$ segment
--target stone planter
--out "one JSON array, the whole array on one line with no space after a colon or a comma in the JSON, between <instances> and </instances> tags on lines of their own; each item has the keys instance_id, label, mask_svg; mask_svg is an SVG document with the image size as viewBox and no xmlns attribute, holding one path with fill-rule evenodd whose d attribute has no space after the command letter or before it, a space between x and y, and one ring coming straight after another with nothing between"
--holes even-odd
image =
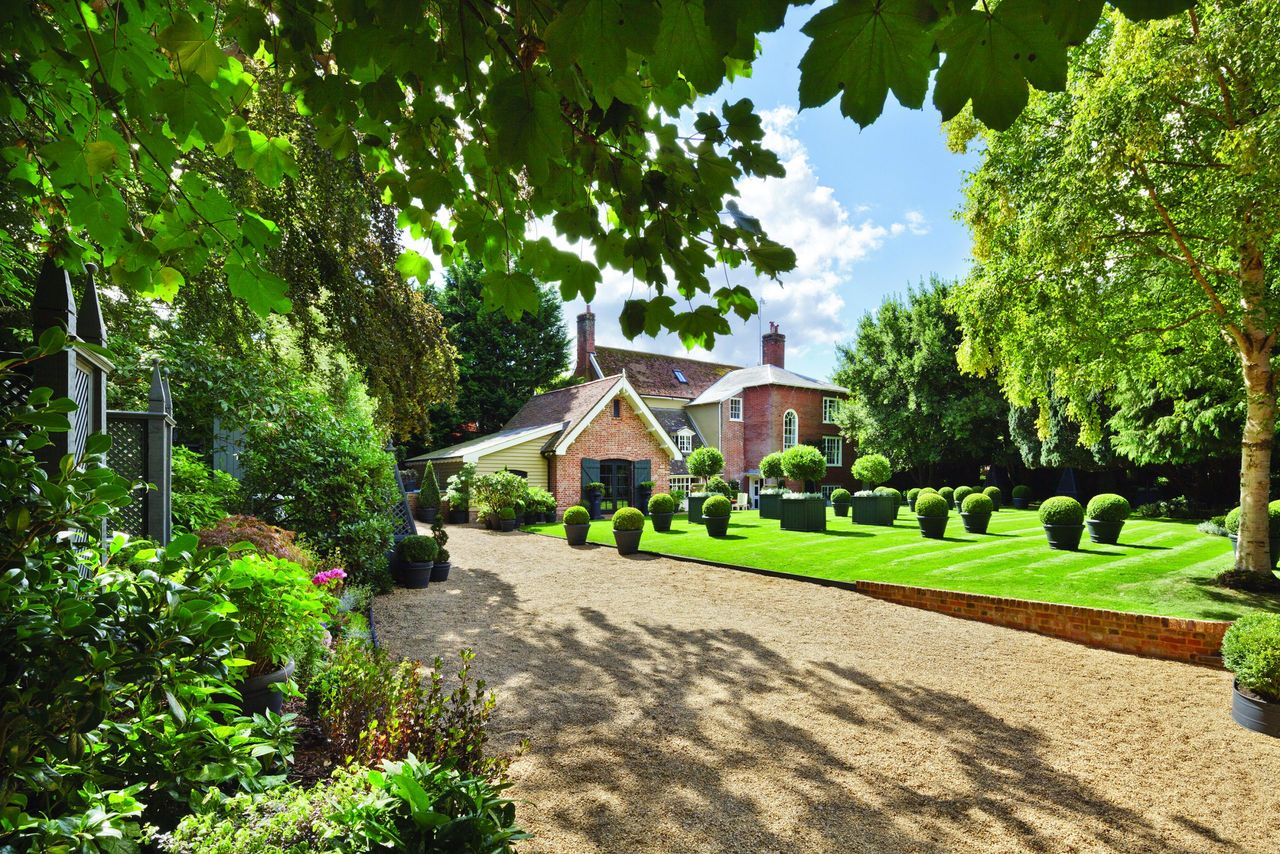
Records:
<instances>
[{"instance_id":1,"label":"stone planter","mask_svg":"<svg viewBox=\"0 0 1280 854\"><path fill-rule=\"evenodd\" d=\"M422 563L402 562L399 571L400 586L410 589L419 589L426 588L430 582L434 563L430 562Z\"/></svg>"},{"instance_id":2,"label":"stone planter","mask_svg":"<svg viewBox=\"0 0 1280 854\"><path fill-rule=\"evenodd\" d=\"M670 530L674 513L655 513L650 516L655 532L669 532Z\"/></svg>"},{"instance_id":3,"label":"stone planter","mask_svg":"<svg viewBox=\"0 0 1280 854\"><path fill-rule=\"evenodd\" d=\"M710 495L691 495L687 497L688 513L688 520L690 524L703 524L703 517L701 512L702 506Z\"/></svg>"},{"instance_id":4,"label":"stone planter","mask_svg":"<svg viewBox=\"0 0 1280 854\"><path fill-rule=\"evenodd\" d=\"M1080 540L1084 530L1084 525L1043 525L1050 548L1057 550L1067 550L1074 551L1078 549Z\"/></svg>"},{"instance_id":5,"label":"stone planter","mask_svg":"<svg viewBox=\"0 0 1280 854\"><path fill-rule=\"evenodd\" d=\"M848 516L850 508L850 503L846 502L833 502L832 505L834 511L834 515L838 517L844 517Z\"/></svg>"},{"instance_id":6,"label":"stone planter","mask_svg":"<svg viewBox=\"0 0 1280 854\"><path fill-rule=\"evenodd\" d=\"M896 503L892 496L885 495L865 496L855 496L852 501L853 523L871 525L892 526L896 513Z\"/></svg>"},{"instance_id":7,"label":"stone planter","mask_svg":"<svg viewBox=\"0 0 1280 854\"><path fill-rule=\"evenodd\" d=\"M622 530L614 529L613 532L617 550L620 555L629 555L634 554L639 550L639 546L643 530Z\"/></svg>"},{"instance_id":8,"label":"stone planter","mask_svg":"<svg viewBox=\"0 0 1280 854\"><path fill-rule=\"evenodd\" d=\"M238 704L245 715L262 714L269 710L276 714L281 714L284 698L281 692L274 690L271 686L288 681L294 672L295 662L291 659L285 666L275 671L245 679L239 686L241 698Z\"/></svg>"},{"instance_id":9,"label":"stone planter","mask_svg":"<svg viewBox=\"0 0 1280 854\"><path fill-rule=\"evenodd\" d=\"M916 516L922 537L934 539L942 539L945 535L946 528L949 516L922 516L918 515Z\"/></svg>"},{"instance_id":10,"label":"stone planter","mask_svg":"<svg viewBox=\"0 0 1280 854\"><path fill-rule=\"evenodd\" d=\"M568 545L573 546L580 546L586 544L587 536L590 525L585 523L583 524L568 524L564 525Z\"/></svg>"},{"instance_id":11,"label":"stone planter","mask_svg":"<svg viewBox=\"0 0 1280 854\"><path fill-rule=\"evenodd\" d=\"M759 495L759 514L761 519L781 519L781 493L773 493L769 494L763 493Z\"/></svg>"},{"instance_id":12,"label":"stone planter","mask_svg":"<svg viewBox=\"0 0 1280 854\"><path fill-rule=\"evenodd\" d=\"M1280 563L1280 538L1271 538L1270 543L1270 552L1273 571ZM1233 548L1233 554L1238 554L1238 534L1228 534L1228 537L1232 544Z\"/></svg>"},{"instance_id":13,"label":"stone planter","mask_svg":"<svg viewBox=\"0 0 1280 854\"><path fill-rule=\"evenodd\" d=\"M708 534L714 537L726 537L730 516L721 516L719 517L702 517Z\"/></svg>"},{"instance_id":14,"label":"stone planter","mask_svg":"<svg viewBox=\"0 0 1280 854\"><path fill-rule=\"evenodd\" d=\"M448 580L451 565L451 561L437 561L433 563L430 577L430 581L434 583L440 583Z\"/></svg>"},{"instance_id":15,"label":"stone planter","mask_svg":"<svg viewBox=\"0 0 1280 854\"><path fill-rule=\"evenodd\" d=\"M1237 682L1233 681L1232 719L1241 726L1252 731L1280 739L1280 703L1268 701L1250 692L1243 691Z\"/></svg>"},{"instance_id":16,"label":"stone planter","mask_svg":"<svg viewBox=\"0 0 1280 854\"><path fill-rule=\"evenodd\" d=\"M820 496L799 498L787 498L780 501L781 512L780 519L780 527L784 530L807 532L826 532L826 509L824 499Z\"/></svg>"},{"instance_id":17,"label":"stone planter","mask_svg":"<svg viewBox=\"0 0 1280 854\"><path fill-rule=\"evenodd\" d=\"M961 516L964 528L967 533L978 534L986 534L990 519L990 514L974 514L962 512L959 515Z\"/></svg>"},{"instance_id":18,"label":"stone planter","mask_svg":"<svg viewBox=\"0 0 1280 854\"><path fill-rule=\"evenodd\" d=\"M1116 521L1105 521L1086 519L1085 523L1088 530L1091 542L1098 544L1116 544L1124 524L1124 520Z\"/></svg>"}]
</instances>

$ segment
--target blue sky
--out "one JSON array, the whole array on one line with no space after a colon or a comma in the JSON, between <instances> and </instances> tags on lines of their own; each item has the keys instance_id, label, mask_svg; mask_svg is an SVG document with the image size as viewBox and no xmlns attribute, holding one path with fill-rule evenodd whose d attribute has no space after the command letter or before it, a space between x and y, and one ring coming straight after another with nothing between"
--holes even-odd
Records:
<instances>
[{"instance_id":1,"label":"blue sky","mask_svg":"<svg viewBox=\"0 0 1280 854\"><path fill-rule=\"evenodd\" d=\"M762 219L771 236L795 248L800 256L799 270L784 278L783 288L759 282L746 270L733 277L766 298L760 322L734 323L735 335L717 342L714 352L692 355L741 364L758 363L758 326L776 320L788 336L788 368L823 378L835 368L834 343L848 340L861 314L878 306L885 295L900 292L934 271L947 278L964 275L969 257L969 234L953 217L960 203L963 172L974 166L974 155L958 156L947 151L936 109L905 110L890 96L884 115L864 131L840 114L835 104L797 114L798 64L809 41L799 30L814 8L792 9L784 29L762 39L763 51L751 78L736 81L717 94L711 103L749 97L766 119L768 138L789 165L789 178L742 186L741 209ZM673 336L627 342L618 331L616 316L631 282L607 278L592 307L597 315L597 343L683 354L684 348ZM564 307L571 336L583 304L577 301Z\"/></svg>"}]
</instances>

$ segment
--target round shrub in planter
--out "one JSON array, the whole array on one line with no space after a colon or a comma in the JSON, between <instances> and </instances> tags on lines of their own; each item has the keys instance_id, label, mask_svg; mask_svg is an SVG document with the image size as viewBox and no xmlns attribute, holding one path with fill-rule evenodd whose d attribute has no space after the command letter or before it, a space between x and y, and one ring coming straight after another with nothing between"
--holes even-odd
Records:
<instances>
[{"instance_id":1,"label":"round shrub in planter","mask_svg":"<svg viewBox=\"0 0 1280 854\"><path fill-rule=\"evenodd\" d=\"M514 508L505 507L498 511L498 516L499 530L503 532L511 532L515 530L516 526L516 514Z\"/></svg>"},{"instance_id":2,"label":"round shrub in planter","mask_svg":"<svg viewBox=\"0 0 1280 854\"><path fill-rule=\"evenodd\" d=\"M1086 511L1086 522L1091 542L1101 544L1116 544L1125 521L1130 514L1130 504L1125 498L1117 494L1104 493L1095 496L1089 501Z\"/></svg>"},{"instance_id":3,"label":"round shrub in planter","mask_svg":"<svg viewBox=\"0 0 1280 854\"><path fill-rule=\"evenodd\" d=\"M726 535L731 511L731 503L727 498L721 495L713 495L708 498L702 507L703 519L709 535L717 537L722 537Z\"/></svg>"},{"instance_id":4,"label":"round shrub in planter","mask_svg":"<svg viewBox=\"0 0 1280 854\"><path fill-rule=\"evenodd\" d=\"M664 493L659 493L654 495L649 499L647 507L655 532L669 532L675 510L675 501L671 495Z\"/></svg>"},{"instance_id":5,"label":"round shrub in planter","mask_svg":"<svg viewBox=\"0 0 1280 854\"><path fill-rule=\"evenodd\" d=\"M782 497L780 503L780 527L785 530L793 530L809 532L826 531L826 515L825 500L817 488L817 484L825 474L827 469L825 456L816 447L801 444L788 449L783 455L783 465L787 478L804 482L806 491L802 493L792 493Z\"/></svg>"},{"instance_id":6,"label":"round shrub in planter","mask_svg":"<svg viewBox=\"0 0 1280 854\"><path fill-rule=\"evenodd\" d=\"M1240 617L1226 632L1221 646L1224 666L1235 674L1233 690L1232 718L1247 729L1280 738L1280 613L1253 612Z\"/></svg>"},{"instance_id":7,"label":"round shrub in planter","mask_svg":"<svg viewBox=\"0 0 1280 854\"><path fill-rule=\"evenodd\" d=\"M620 555L631 555L638 551L639 546L644 527L644 516L639 509L631 507L624 507L615 512L612 519L615 544Z\"/></svg>"},{"instance_id":8,"label":"round shrub in planter","mask_svg":"<svg viewBox=\"0 0 1280 854\"><path fill-rule=\"evenodd\" d=\"M412 589L420 589L428 586L435 560L438 554L438 545L432 537L420 535L409 535L400 540L398 550L400 582L402 586Z\"/></svg>"},{"instance_id":9,"label":"round shrub in planter","mask_svg":"<svg viewBox=\"0 0 1280 854\"><path fill-rule=\"evenodd\" d=\"M448 580L451 564L449 552L445 549L440 549L433 564L430 581L434 583L442 583Z\"/></svg>"},{"instance_id":10,"label":"round shrub in planter","mask_svg":"<svg viewBox=\"0 0 1280 854\"><path fill-rule=\"evenodd\" d=\"M1045 531L1050 548L1060 550L1077 550L1084 530L1084 509L1077 500L1066 496L1056 496L1043 501L1039 510L1039 518Z\"/></svg>"},{"instance_id":11,"label":"round shrub in planter","mask_svg":"<svg viewBox=\"0 0 1280 854\"><path fill-rule=\"evenodd\" d=\"M976 491L972 488L967 486L961 486L955 488L953 495L954 506L958 509L963 510L963 502L966 497Z\"/></svg>"},{"instance_id":12,"label":"round shrub in planter","mask_svg":"<svg viewBox=\"0 0 1280 854\"><path fill-rule=\"evenodd\" d=\"M888 459L880 454L866 454L855 460L851 470L854 477L862 482L866 488L872 489L889 480L892 475L891 465Z\"/></svg>"},{"instance_id":13,"label":"round shrub in planter","mask_svg":"<svg viewBox=\"0 0 1280 854\"><path fill-rule=\"evenodd\" d=\"M1268 504L1268 513L1270 525L1270 552L1273 570L1280 564L1280 498ZM1238 552L1238 537L1241 513L1241 508L1237 507L1229 511L1224 520L1224 525L1228 532L1228 536L1233 546L1233 551Z\"/></svg>"},{"instance_id":14,"label":"round shrub in planter","mask_svg":"<svg viewBox=\"0 0 1280 854\"><path fill-rule=\"evenodd\" d=\"M994 505L990 498L983 493L971 491L964 499L961 505L960 515L966 532L976 534L986 534L991 515L994 510Z\"/></svg>"},{"instance_id":15,"label":"round shrub in planter","mask_svg":"<svg viewBox=\"0 0 1280 854\"><path fill-rule=\"evenodd\" d=\"M758 498L760 519L780 519L781 512L780 501L786 490L778 484L786 476L782 463L783 456L781 452L773 452L762 458L759 466L762 477L773 480L775 485L762 489Z\"/></svg>"},{"instance_id":16,"label":"round shrub in planter","mask_svg":"<svg viewBox=\"0 0 1280 854\"><path fill-rule=\"evenodd\" d=\"M831 500L835 515L839 517L843 517L848 515L852 494L846 489L840 488L833 491L831 495Z\"/></svg>"},{"instance_id":17,"label":"round shrub in planter","mask_svg":"<svg viewBox=\"0 0 1280 854\"><path fill-rule=\"evenodd\" d=\"M990 498L993 503L993 512L999 512L1003 496L1000 488L993 486L989 486L982 490L983 494Z\"/></svg>"},{"instance_id":18,"label":"round shrub in planter","mask_svg":"<svg viewBox=\"0 0 1280 854\"><path fill-rule=\"evenodd\" d=\"M953 487L943 487L938 490L938 494L945 500L947 501L949 508L954 509L956 505Z\"/></svg>"},{"instance_id":19,"label":"round shrub in planter","mask_svg":"<svg viewBox=\"0 0 1280 854\"><path fill-rule=\"evenodd\" d=\"M916 498L915 511L922 536L927 538L940 539L944 537L950 509L948 502L940 495L935 492L923 492Z\"/></svg>"},{"instance_id":20,"label":"round shrub in planter","mask_svg":"<svg viewBox=\"0 0 1280 854\"><path fill-rule=\"evenodd\" d=\"M1028 509L1032 496L1032 490L1027 485L1017 485L1013 487L1011 494L1012 498L1012 506L1016 509Z\"/></svg>"},{"instance_id":21,"label":"round shrub in planter","mask_svg":"<svg viewBox=\"0 0 1280 854\"><path fill-rule=\"evenodd\" d=\"M568 546L580 546L585 544L590 526L590 512L584 507L576 505L567 508L564 513L562 519L564 525Z\"/></svg>"},{"instance_id":22,"label":"round shrub in planter","mask_svg":"<svg viewBox=\"0 0 1280 854\"><path fill-rule=\"evenodd\" d=\"M921 489L917 488L910 488L906 494L906 498L909 509L914 513L915 504L918 497L921 493Z\"/></svg>"}]
</instances>

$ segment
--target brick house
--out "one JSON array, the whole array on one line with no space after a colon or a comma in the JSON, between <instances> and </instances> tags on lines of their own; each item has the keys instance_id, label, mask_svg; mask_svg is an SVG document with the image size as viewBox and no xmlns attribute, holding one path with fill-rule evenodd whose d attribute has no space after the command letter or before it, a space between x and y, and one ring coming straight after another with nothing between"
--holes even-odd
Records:
<instances>
[{"instance_id":1,"label":"brick house","mask_svg":"<svg viewBox=\"0 0 1280 854\"><path fill-rule=\"evenodd\" d=\"M585 484L596 481L606 483L605 510L634 503L637 483L652 479L655 491L677 488L691 491L694 485L685 465L685 455L704 444L719 448L726 458L725 479L738 482L754 503L763 484L758 465L764 456L802 442L822 449L828 460L828 476L822 483L823 492L856 487L848 470L853 454L833 423L835 410L848 394L845 388L785 370L785 337L773 323L761 341L761 365L746 367L595 345L595 315L588 310L577 318L577 354L575 373L584 383L532 397L497 433L417 457L407 462L417 464L431 460L441 484L465 462L474 462L480 474L506 468L553 492L561 509L581 500Z\"/></svg>"}]
</instances>

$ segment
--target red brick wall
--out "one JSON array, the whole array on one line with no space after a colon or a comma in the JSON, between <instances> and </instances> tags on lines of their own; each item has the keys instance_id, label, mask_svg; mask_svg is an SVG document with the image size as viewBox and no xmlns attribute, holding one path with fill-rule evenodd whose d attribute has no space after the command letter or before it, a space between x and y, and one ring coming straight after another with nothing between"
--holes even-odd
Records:
<instances>
[{"instance_id":1,"label":"red brick wall","mask_svg":"<svg viewBox=\"0 0 1280 854\"><path fill-rule=\"evenodd\" d=\"M836 425L822 423L822 401L824 396L833 396L820 390L777 386L759 386L743 390L744 422L739 427L743 428L743 453L744 465L734 474L725 476L739 478L741 471L758 468L759 462L765 455L782 449L782 416L789 408L796 411L799 423L798 442L821 448L823 435L839 435ZM853 456L852 446L845 442L841 467L829 468L824 483L855 489L856 485L849 471ZM791 488L801 488L802 484L791 482Z\"/></svg>"},{"instance_id":2,"label":"red brick wall","mask_svg":"<svg viewBox=\"0 0 1280 854\"><path fill-rule=\"evenodd\" d=\"M1098 609L1037 602L876 582L857 581L858 592L888 601L963 618L1034 632L1091 646L1152 657L1220 666L1219 652L1222 638L1231 622L1173 618L1134 614Z\"/></svg>"},{"instance_id":3,"label":"red brick wall","mask_svg":"<svg viewBox=\"0 0 1280 854\"><path fill-rule=\"evenodd\" d=\"M550 489L556 497L559 510L578 503L582 500L581 465L582 459L603 459L650 460L654 492L666 492L669 484L670 456L666 449L624 397L620 395L613 398L621 401L621 416L615 419L612 414L612 400L606 403L604 409L570 446L566 454L554 457L549 465Z\"/></svg>"},{"instance_id":4,"label":"red brick wall","mask_svg":"<svg viewBox=\"0 0 1280 854\"><path fill-rule=\"evenodd\" d=\"M746 491L744 472L750 468L745 457L744 431L746 402L744 398L743 421L731 421L729 416L730 412L729 400L721 401L720 406L721 444L719 449L725 458L725 468L722 476L727 480L739 480L741 490Z\"/></svg>"}]
</instances>

